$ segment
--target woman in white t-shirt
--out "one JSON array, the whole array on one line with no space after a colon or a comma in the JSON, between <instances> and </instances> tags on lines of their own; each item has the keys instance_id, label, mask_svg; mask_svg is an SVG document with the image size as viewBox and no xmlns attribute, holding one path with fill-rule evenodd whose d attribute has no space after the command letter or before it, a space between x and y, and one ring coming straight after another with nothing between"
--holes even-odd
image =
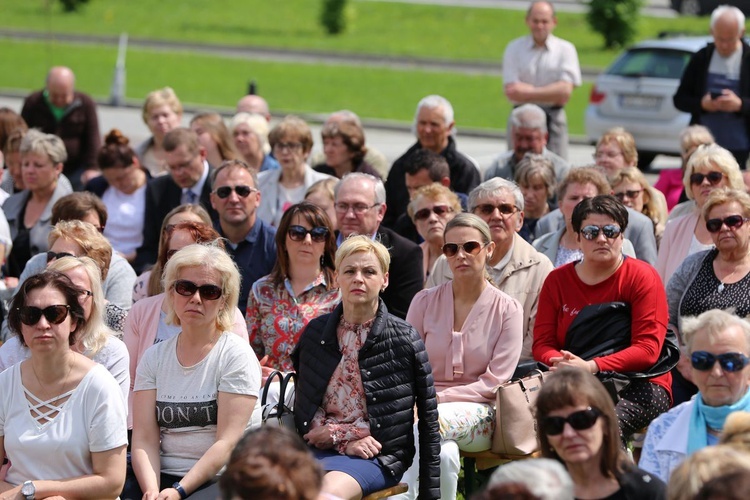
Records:
<instances>
[{"instance_id":1,"label":"woman in white t-shirt","mask_svg":"<svg viewBox=\"0 0 750 500\"><path fill-rule=\"evenodd\" d=\"M120 493L125 478L127 437L125 404L116 381L104 367L70 348L76 343L76 335L85 328L84 311L79 299L83 291L74 285L68 277L56 271L44 271L25 280L12 302L9 319L11 329L29 349L31 357L0 373L0 457L9 459L11 464L4 482L0 482L0 496L11 498L34 498L61 497L65 498L114 499Z\"/></svg>"},{"instance_id":2,"label":"woman in white t-shirt","mask_svg":"<svg viewBox=\"0 0 750 500\"><path fill-rule=\"evenodd\" d=\"M200 490L203 497L218 498L219 492L216 482L219 472L226 464L233 448L250 424L259 391L261 372L259 363L248 343L230 332L237 306L240 279L237 267L227 253L215 245L194 244L181 249L167 262L164 277L167 323L181 327L180 333L149 348L138 365L134 387L132 465L137 483L129 477L123 494L124 498L178 500Z\"/></svg>"}]
</instances>

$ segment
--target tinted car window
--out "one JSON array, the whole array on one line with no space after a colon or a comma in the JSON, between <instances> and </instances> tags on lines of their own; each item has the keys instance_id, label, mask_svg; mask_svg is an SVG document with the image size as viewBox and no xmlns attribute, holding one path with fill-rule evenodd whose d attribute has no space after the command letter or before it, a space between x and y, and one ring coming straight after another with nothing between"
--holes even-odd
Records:
<instances>
[{"instance_id":1,"label":"tinted car window","mask_svg":"<svg viewBox=\"0 0 750 500\"><path fill-rule=\"evenodd\" d=\"M692 53L683 51L663 49L634 49L627 52L613 64L606 74L629 77L652 77L657 78L680 79L684 69L692 56Z\"/></svg>"}]
</instances>

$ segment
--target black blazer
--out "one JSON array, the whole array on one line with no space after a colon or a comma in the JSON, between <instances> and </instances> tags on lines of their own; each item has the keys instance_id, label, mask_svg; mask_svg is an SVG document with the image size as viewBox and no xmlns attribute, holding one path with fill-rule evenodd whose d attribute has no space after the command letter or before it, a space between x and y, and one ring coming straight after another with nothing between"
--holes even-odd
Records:
<instances>
[{"instance_id":1,"label":"black blazer","mask_svg":"<svg viewBox=\"0 0 750 500\"><path fill-rule=\"evenodd\" d=\"M404 319L413 298L424 287L423 256L421 248L415 243L399 235L392 230L381 226L376 233L376 238L388 249L391 256L391 262L389 272L389 284L385 291L381 293L381 297L386 305L390 313Z\"/></svg>"}]
</instances>

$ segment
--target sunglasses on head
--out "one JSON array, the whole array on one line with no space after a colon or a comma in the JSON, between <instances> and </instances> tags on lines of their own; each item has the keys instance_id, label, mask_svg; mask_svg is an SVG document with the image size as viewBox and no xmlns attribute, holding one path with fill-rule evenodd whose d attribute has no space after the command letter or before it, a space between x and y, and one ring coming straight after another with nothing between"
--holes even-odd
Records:
<instances>
[{"instance_id":1,"label":"sunglasses on head","mask_svg":"<svg viewBox=\"0 0 750 500\"><path fill-rule=\"evenodd\" d=\"M548 416L542 419L541 424L542 429L545 434L551 436L558 435L563 432L566 422L575 430L579 431L591 428L602 414L602 412L596 408L588 407L587 409L574 412L566 417L552 416Z\"/></svg>"},{"instance_id":2,"label":"sunglasses on head","mask_svg":"<svg viewBox=\"0 0 750 500\"><path fill-rule=\"evenodd\" d=\"M222 295L222 288L216 285L208 284L199 286L192 282L187 280L177 280L174 284L174 290L180 295L187 297L192 297L198 290L201 300L218 300Z\"/></svg>"},{"instance_id":3,"label":"sunglasses on head","mask_svg":"<svg viewBox=\"0 0 750 500\"><path fill-rule=\"evenodd\" d=\"M34 306L23 306L17 309L19 312L20 321L24 324L30 326L36 325L43 315L50 324L60 324L67 318L70 307L67 305L52 305L42 309Z\"/></svg>"},{"instance_id":4,"label":"sunglasses on head","mask_svg":"<svg viewBox=\"0 0 750 500\"><path fill-rule=\"evenodd\" d=\"M297 225L293 225L288 228L287 233L292 241L303 241L309 233L313 242L325 242L329 232L328 227L318 226L309 230L303 226Z\"/></svg>"},{"instance_id":5,"label":"sunglasses on head","mask_svg":"<svg viewBox=\"0 0 750 500\"><path fill-rule=\"evenodd\" d=\"M699 185L703 183L704 179L708 179L709 183L712 185L716 185L723 179L724 175L722 172L716 171L712 171L707 174L695 173L691 174L690 179L691 184L695 185Z\"/></svg>"},{"instance_id":6,"label":"sunglasses on head","mask_svg":"<svg viewBox=\"0 0 750 500\"><path fill-rule=\"evenodd\" d=\"M514 205L506 203L503 203L498 205L488 204L480 204L474 207L473 212L478 212L486 216L493 214L496 209L503 215L510 215L518 211L518 208Z\"/></svg>"},{"instance_id":7,"label":"sunglasses on head","mask_svg":"<svg viewBox=\"0 0 750 500\"><path fill-rule=\"evenodd\" d=\"M719 218L710 219L706 221L706 229L711 233L715 233L720 231L723 225L727 225L727 228L734 229L738 228L742 226L744 222L750 221L750 219L742 217L741 215L732 215L723 219Z\"/></svg>"},{"instance_id":8,"label":"sunglasses on head","mask_svg":"<svg viewBox=\"0 0 750 500\"><path fill-rule=\"evenodd\" d=\"M621 234L621 230L619 226L612 224L608 224L603 226L587 225L580 230L581 235L588 240L595 240L601 232L609 239L613 239L617 237Z\"/></svg>"},{"instance_id":9,"label":"sunglasses on head","mask_svg":"<svg viewBox=\"0 0 750 500\"><path fill-rule=\"evenodd\" d=\"M215 194L221 199L225 199L231 195L232 191L236 192L239 197L245 198L257 190L256 189L246 185L240 185L236 186L222 186L215 189Z\"/></svg>"},{"instance_id":10,"label":"sunglasses on head","mask_svg":"<svg viewBox=\"0 0 750 500\"><path fill-rule=\"evenodd\" d=\"M636 198L641 194L643 190L627 190L622 192L616 193L613 195L621 201L623 201L626 197L631 200Z\"/></svg>"},{"instance_id":11,"label":"sunglasses on head","mask_svg":"<svg viewBox=\"0 0 750 500\"><path fill-rule=\"evenodd\" d=\"M475 255L479 253L486 245L481 243L477 241L469 241L462 244L452 243L447 243L442 246L442 251L445 256L449 258L454 257L458 252L461 247L467 255Z\"/></svg>"},{"instance_id":12,"label":"sunglasses on head","mask_svg":"<svg viewBox=\"0 0 750 500\"><path fill-rule=\"evenodd\" d=\"M74 257L76 256L68 252L56 252L48 251L47 254L47 262L48 264L54 260L60 259L64 257Z\"/></svg>"},{"instance_id":13,"label":"sunglasses on head","mask_svg":"<svg viewBox=\"0 0 750 500\"><path fill-rule=\"evenodd\" d=\"M414 221L426 220L433 213L440 217L446 214L454 211L452 207L445 205L436 205L431 208L425 208L418 211L414 214Z\"/></svg>"},{"instance_id":14,"label":"sunglasses on head","mask_svg":"<svg viewBox=\"0 0 750 500\"><path fill-rule=\"evenodd\" d=\"M706 351L696 351L691 354L691 363L693 368L700 371L707 371L712 369L717 359L723 371L728 372L736 372L745 368L750 362L750 358L741 353L735 352L726 353L715 355Z\"/></svg>"}]
</instances>

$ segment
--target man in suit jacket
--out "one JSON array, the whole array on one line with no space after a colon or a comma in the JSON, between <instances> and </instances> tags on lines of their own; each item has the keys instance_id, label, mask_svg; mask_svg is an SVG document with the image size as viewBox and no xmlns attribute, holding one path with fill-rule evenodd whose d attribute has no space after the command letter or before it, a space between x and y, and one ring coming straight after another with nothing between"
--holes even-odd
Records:
<instances>
[{"instance_id":1,"label":"man in suit jacket","mask_svg":"<svg viewBox=\"0 0 750 500\"><path fill-rule=\"evenodd\" d=\"M387 209L385 201L385 188L382 181L371 175L362 173L351 173L344 176L335 189L335 207L339 227L338 244L353 234L368 235L379 241L388 248L391 256L388 286L381 292L381 296L390 313L405 318L412 299L416 293L422 289L424 281L422 261L422 251L418 245L400 236L393 231L380 225Z\"/></svg>"},{"instance_id":2,"label":"man in suit jacket","mask_svg":"<svg viewBox=\"0 0 750 500\"><path fill-rule=\"evenodd\" d=\"M158 244L162 222L169 211L182 204L199 204L207 210L213 219L217 218L210 201L211 185L211 170L206 159L206 150L199 144L197 135L188 128L176 128L167 133L163 142L169 174L153 179L148 183L146 191L145 221L143 233L143 245L138 249L134 267L138 273L157 262Z\"/></svg>"}]
</instances>

